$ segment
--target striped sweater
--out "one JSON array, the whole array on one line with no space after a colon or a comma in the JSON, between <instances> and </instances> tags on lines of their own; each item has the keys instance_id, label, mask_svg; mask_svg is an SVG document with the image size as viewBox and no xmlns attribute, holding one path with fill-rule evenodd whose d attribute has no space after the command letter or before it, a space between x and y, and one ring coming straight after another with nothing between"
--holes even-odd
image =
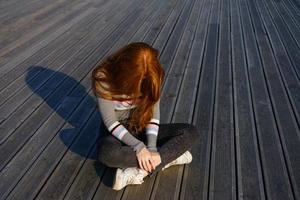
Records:
<instances>
[{"instance_id":1,"label":"striped sweater","mask_svg":"<svg viewBox=\"0 0 300 200\"><path fill-rule=\"evenodd\" d=\"M160 99L154 104L153 115L151 119L146 126L147 146L143 142L132 135L126 127L122 123L122 121L127 119L130 114L130 110L136 107L136 105L130 105L131 101L115 101L109 100L99 97L97 98L99 108L102 120L109 131L112 135L132 148L137 154L141 149L146 146L148 150L153 151L157 151L157 147L156 145L160 119L160 110L159 106L160 102Z\"/></svg>"}]
</instances>

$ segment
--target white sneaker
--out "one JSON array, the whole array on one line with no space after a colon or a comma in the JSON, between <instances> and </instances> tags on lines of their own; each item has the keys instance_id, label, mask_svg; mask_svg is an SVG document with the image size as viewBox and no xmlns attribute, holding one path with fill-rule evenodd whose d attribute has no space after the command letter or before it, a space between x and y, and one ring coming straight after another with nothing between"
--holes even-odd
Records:
<instances>
[{"instance_id":1,"label":"white sneaker","mask_svg":"<svg viewBox=\"0 0 300 200\"><path fill-rule=\"evenodd\" d=\"M144 182L143 177L144 179L144 174L142 170L142 169L135 167L132 167L128 168L117 168L117 169L114 181L113 186L112 188L115 190L120 190L126 186L130 184L141 184Z\"/></svg>"},{"instance_id":2,"label":"white sneaker","mask_svg":"<svg viewBox=\"0 0 300 200\"><path fill-rule=\"evenodd\" d=\"M190 152L188 151L186 151L186 152L181 155L181 156L167 164L162 168L162 171L171 166L174 165L187 164L191 162L192 160L192 156Z\"/></svg>"}]
</instances>

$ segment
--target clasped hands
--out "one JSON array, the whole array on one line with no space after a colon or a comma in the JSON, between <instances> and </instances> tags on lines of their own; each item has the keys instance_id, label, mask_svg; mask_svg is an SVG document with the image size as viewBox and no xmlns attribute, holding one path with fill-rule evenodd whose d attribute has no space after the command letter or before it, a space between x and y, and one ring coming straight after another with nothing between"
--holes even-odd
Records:
<instances>
[{"instance_id":1,"label":"clasped hands","mask_svg":"<svg viewBox=\"0 0 300 200\"><path fill-rule=\"evenodd\" d=\"M149 151L145 146L140 152L136 154L137 158L140 168L146 170L144 171L152 172L150 171L155 170L156 166L158 166L161 162L161 158L159 153L157 152L155 152Z\"/></svg>"}]
</instances>

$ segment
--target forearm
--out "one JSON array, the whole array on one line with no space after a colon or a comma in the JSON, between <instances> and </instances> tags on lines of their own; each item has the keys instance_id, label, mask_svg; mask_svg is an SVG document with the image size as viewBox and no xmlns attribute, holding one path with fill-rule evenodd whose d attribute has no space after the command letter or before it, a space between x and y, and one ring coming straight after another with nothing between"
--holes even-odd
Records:
<instances>
[{"instance_id":1,"label":"forearm","mask_svg":"<svg viewBox=\"0 0 300 200\"><path fill-rule=\"evenodd\" d=\"M99 108L101 114L102 120L107 128L111 134L124 143L129 146L137 153L144 147L146 146L143 142L134 137L120 122L117 118L114 109L114 104L112 101L101 98L98 98L98 102Z\"/></svg>"},{"instance_id":2,"label":"forearm","mask_svg":"<svg viewBox=\"0 0 300 200\"><path fill-rule=\"evenodd\" d=\"M155 104L153 110L153 115L151 119L146 127L147 143L147 148L151 151L156 151L157 153L157 138L159 130L160 116L160 106L159 108L160 102L160 98Z\"/></svg>"},{"instance_id":3,"label":"forearm","mask_svg":"<svg viewBox=\"0 0 300 200\"><path fill-rule=\"evenodd\" d=\"M139 153L140 152L142 148L146 147L146 145L141 141L136 138L131 134L128 132L126 133L125 134L121 140L122 141L127 145L131 147L136 153Z\"/></svg>"}]
</instances>

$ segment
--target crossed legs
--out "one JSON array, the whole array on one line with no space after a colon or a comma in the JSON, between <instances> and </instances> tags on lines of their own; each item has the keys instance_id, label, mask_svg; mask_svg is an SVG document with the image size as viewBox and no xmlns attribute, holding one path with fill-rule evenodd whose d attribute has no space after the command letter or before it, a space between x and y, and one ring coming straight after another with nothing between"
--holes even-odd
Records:
<instances>
[{"instance_id":1,"label":"crossed legs","mask_svg":"<svg viewBox=\"0 0 300 200\"><path fill-rule=\"evenodd\" d=\"M193 145L199 140L200 134L195 126L191 124L185 123L168 123L164 124L159 124L159 130L157 140L157 145L161 158L161 162L156 168L156 169L149 174L151 176L163 168L167 164L182 155L185 151L190 150ZM98 143L98 160L107 166L117 168L139 167L138 161L135 153L131 148L110 134L106 134ZM137 136L146 143L146 137L144 133L142 133Z\"/></svg>"}]
</instances>

